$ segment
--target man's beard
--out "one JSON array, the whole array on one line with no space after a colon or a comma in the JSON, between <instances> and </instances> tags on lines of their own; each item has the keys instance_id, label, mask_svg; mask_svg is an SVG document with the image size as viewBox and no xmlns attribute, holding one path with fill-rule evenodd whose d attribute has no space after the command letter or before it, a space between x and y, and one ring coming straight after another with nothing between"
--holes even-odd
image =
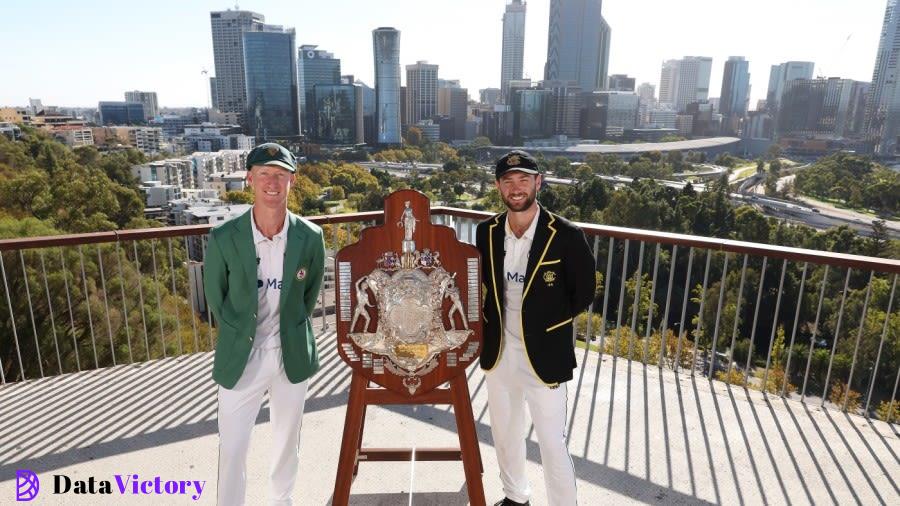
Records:
<instances>
[{"instance_id":1,"label":"man's beard","mask_svg":"<svg viewBox=\"0 0 900 506\"><path fill-rule=\"evenodd\" d=\"M529 209L534 203L536 199L536 190L535 190L525 195L527 196L523 200L516 202L506 198L501 193L501 197L504 203L509 210L515 212L520 212Z\"/></svg>"}]
</instances>

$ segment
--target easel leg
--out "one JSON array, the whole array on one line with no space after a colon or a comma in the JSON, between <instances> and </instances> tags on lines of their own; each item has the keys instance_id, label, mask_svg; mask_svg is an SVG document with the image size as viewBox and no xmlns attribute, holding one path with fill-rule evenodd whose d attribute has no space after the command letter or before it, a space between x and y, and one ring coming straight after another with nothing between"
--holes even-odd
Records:
<instances>
[{"instance_id":1,"label":"easel leg","mask_svg":"<svg viewBox=\"0 0 900 506\"><path fill-rule=\"evenodd\" d=\"M455 376L450 382L450 387L460 444L468 494L470 503L474 506L481 506L486 504L482 480L482 474L483 470L471 404L465 374Z\"/></svg>"},{"instance_id":2,"label":"easel leg","mask_svg":"<svg viewBox=\"0 0 900 506\"><path fill-rule=\"evenodd\" d=\"M361 440L365 409L365 402L364 397L367 381L361 374L353 373L351 380L341 448L333 497L333 506L348 506L351 485L355 474L359 444Z\"/></svg>"},{"instance_id":3,"label":"easel leg","mask_svg":"<svg viewBox=\"0 0 900 506\"><path fill-rule=\"evenodd\" d=\"M365 427L365 420L367 409L367 405L363 403L362 409L361 418L358 441L356 449L359 450L362 448L362 444ZM359 468L359 460L357 459L354 464L353 471L353 475L354 479L358 474Z\"/></svg>"}]
</instances>

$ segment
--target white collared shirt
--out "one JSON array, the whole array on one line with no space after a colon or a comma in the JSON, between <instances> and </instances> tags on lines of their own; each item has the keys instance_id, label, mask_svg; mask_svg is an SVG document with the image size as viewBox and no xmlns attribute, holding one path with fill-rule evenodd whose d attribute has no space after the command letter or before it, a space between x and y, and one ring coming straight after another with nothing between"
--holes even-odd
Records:
<instances>
[{"instance_id":1,"label":"white collared shirt","mask_svg":"<svg viewBox=\"0 0 900 506\"><path fill-rule=\"evenodd\" d=\"M256 251L257 265L258 307L256 333L253 344L253 348L277 348L281 346L280 337L280 298L283 282L283 269L289 223L287 213L280 231L270 239L261 233L257 226L251 210L252 233Z\"/></svg>"},{"instance_id":2,"label":"white collared shirt","mask_svg":"<svg viewBox=\"0 0 900 506\"><path fill-rule=\"evenodd\" d=\"M526 273L529 255L535 233L540 211L535 214L530 224L521 237L516 237L509 224L509 215L505 221L504 258L504 296L503 300L504 312L504 327L506 336L518 338L506 341L512 342L514 346L522 341L520 319L524 289L527 282Z\"/></svg>"}]
</instances>

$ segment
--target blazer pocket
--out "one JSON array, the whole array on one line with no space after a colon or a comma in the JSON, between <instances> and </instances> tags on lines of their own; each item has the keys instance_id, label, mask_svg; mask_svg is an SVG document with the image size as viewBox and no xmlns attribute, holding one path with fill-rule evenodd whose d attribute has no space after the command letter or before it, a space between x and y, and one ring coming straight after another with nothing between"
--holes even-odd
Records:
<instances>
[{"instance_id":1,"label":"blazer pocket","mask_svg":"<svg viewBox=\"0 0 900 506\"><path fill-rule=\"evenodd\" d=\"M539 265L548 265L557 264L561 262L561 259L556 259L552 260L549 260L541 262Z\"/></svg>"},{"instance_id":2,"label":"blazer pocket","mask_svg":"<svg viewBox=\"0 0 900 506\"><path fill-rule=\"evenodd\" d=\"M565 320L551 326L546 329L545 332L549 332L561 327L573 321L573 318L569 318Z\"/></svg>"}]
</instances>

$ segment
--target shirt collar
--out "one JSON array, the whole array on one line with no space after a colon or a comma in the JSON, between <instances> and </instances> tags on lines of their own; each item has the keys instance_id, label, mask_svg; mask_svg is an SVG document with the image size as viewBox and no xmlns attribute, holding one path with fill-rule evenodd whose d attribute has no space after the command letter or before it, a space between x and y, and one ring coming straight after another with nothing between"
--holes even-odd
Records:
<instances>
[{"instance_id":1,"label":"shirt collar","mask_svg":"<svg viewBox=\"0 0 900 506\"><path fill-rule=\"evenodd\" d=\"M529 226L525 231L521 238L517 238L511 228L509 224L509 219L508 214L505 222L505 230L507 238L520 239L518 240L525 239L531 241L534 237L536 229L537 224L541 211L540 207L538 207L538 210L535 214Z\"/></svg>"},{"instance_id":2,"label":"shirt collar","mask_svg":"<svg viewBox=\"0 0 900 506\"><path fill-rule=\"evenodd\" d=\"M254 243L255 245L268 240L268 238L259 230L255 221L255 218L251 209L251 220ZM284 240L286 236L288 227L289 226L288 213L286 212L283 225L280 231L272 237L272 241Z\"/></svg>"}]
</instances>

